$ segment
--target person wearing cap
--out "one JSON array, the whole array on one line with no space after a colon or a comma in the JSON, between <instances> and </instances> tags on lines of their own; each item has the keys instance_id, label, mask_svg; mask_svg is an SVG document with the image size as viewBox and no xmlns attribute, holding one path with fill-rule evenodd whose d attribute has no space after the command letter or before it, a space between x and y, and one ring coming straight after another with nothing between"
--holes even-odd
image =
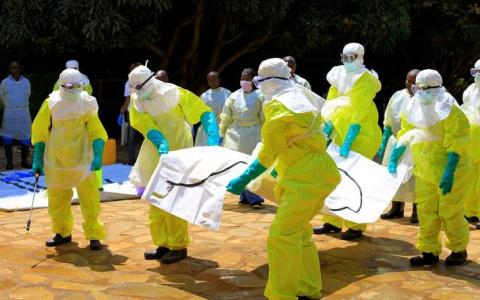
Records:
<instances>
[{"instance_id":1,"label":"person wearing cap","mask_svg":"<svg viewBox=\"0 0 480 300\"><path fill-rule=\"evenodd\" d=\"M375 96L381 89L381 84L376 73L367 69L364 65L364 47L357 43L348 43L343 49L341 56L342 65L333 67L327 74L327 80L331 85L327 97L327 101L322 110L322 114L326 119L324 131L339 148L340 156L347 158L351 149L369 159L373 159L381 144L382 132L378 124L378 111L373 100ZM323 234L341 232L343 226L349 229L341 234L341 238L345 240L351 240L362 237L363 233L366 229L366 224L359 224L345 220L337 216L324 215L323 219L324 225L315 229L314 234Z\"/></svg>"},{"instance_id":2,"label":"person wearing cap","mask_svg":"<svg viewBox=\"0 0 480 300\"><path fill-rule=\"evenodd\" d=\"M327 141L322 133L321 126L323 121L319 110L325 101L320 97L309 90L295 84L290 78L291 69L281 58L273 58L264 61L259 65L258 76L254 80L265 97L264 107L265 119L261 132L262 144L258 157L240 176L230 181L226 190L238 195L243 191L249 182L260 175L275 163L278 182L275 187L275 195L279 202L278 208L269 230L267 245L269 271L268 280L265 291L265 296L270 299L320 298L322 285L319 259L315 244L312 240L312 227L310 222L322 207L326 198L340 182L340 176L334 161L326 152Z\"/></svg>"},{"instance_id":3,"label":"person wearing cap","mask_svg":"<svg viewBox=\"0 0 480 300\"><path fill-rule=\"evenodd\" d=\"M14 61L9 64L9 69L10 75L0 83L0 102L4 107L2 123L0 130L0 135L3 141L7 162L6 169L10 170L14 168L13 163L13 144L14 140L20 141L21 147L21 164L22 168L28 168L32 167L28 163L28 159L30 147L31 127L31 117L29 109L29 101L31 90L31 85L28 79L21 75L21 67L19 63Z\"/></svg>"},{"instance_id":4,"label":"person wearing cap","mask_svg":"<svg viewBox=\"0 0 480 300\"><path fill-rule=\"evenodd\" d=\"M92 95L93 91L93 89L90 83L90 81L88 77L82 73L81 74L83 85L83 90L87 92L90 95ZM78 71L79 71L79 62L76 60L68 60L65 65L67 69L74 69ZM58 91L60 86L58 82L59 81L57 81L54 86L54 91Z\"/></svg>"},{"instance_id":5,"label":"person wearing cap","mask_svg":"<svg viewBox=\"0 0 480 300\"><path fill-rule=\"evenodd\" d=\"M60 87L58 91L53 91L43 103L32 125L32 143L34 147L32 167L34 174L41 174L45 171L48 200L48 210L52 223L52 231L56 235L45 243L48 248L71 242L73 226L73 215L71 207L71 201L73 194L72 188L76 188L84 221L83 226L86 239L90 241L90 250L100 250L102 246L100 241L106 238L106 232L104 226L99 220L100 206L100 193L98 189L96 176L93 172L101 169L103 151L107 138L107 134L98 116L98 105L96 99L83 90L83 81L80 71L73 69L66 69L60 75L58 81Z\"/></svg>"},{"instance_id":6,"label":"person wearing cap","mask_svg":"<svg viewBox=\"0 0 480 300\"><path fill-rule=\"evenodd\" d=\"M475 81L463 92L463 103L461 107L469 120L470 126L470 139L468 151L468 155L472 162L472 167L470 177L470 183L466 191L465 208L465 217L468 222L476 224L476 228L480 229L480 156L480 60L477 60L471 70L471 74Z\"/></svg>"},{"instance_id":7,"label":"person wearing cap","mask_svg":"<svg viewBox=\"0 0 480 300\"><path fill-rule=\"evenodd\" d=\"M208 106L203 103L201 99L189 91L173 84L154 79L155 74L145 66L138 66L129 73L129 82L131 89L131 100L130 117L131 125L145 137L138 158L129 175L129 179L137 188L138 194L141 195L154 172L162 154L166 154L171 150L193 147L193 142L191 132L191 125L201 122L206 133L209 146L219 146L219 133L215 115ZM187 247L189 243L188 226L186 221L166 212L151 204L149 215L149 223L152 239L157 248L144 253L145 259L160 259L163 264L169 264L177 262L187 257Z\"/></svg>"},{"instance_id":8,"label":"person wearing cap","mask_svg":"<svg viewBox=\"0 0 480 300\"><path fill-rule=\"evenodd\" d=\"M288 66L291 70L291 78L295 83L308 89L311 90L311 86L309 82L304 78L297 74L296 73L297 64L295 58L291 56L286 56L282 59L286 62L287 62Z\"/></svg>"},{"instance_id":9,"label":"person wearing cap","mask_svg":"<svg viewBox=\"0 0 480 300\"><path fill-rule=\"evenodd\" d=\"M386 154L387 143L389 145L393 144L400 129L400 115L408 103L408 102L413 96L413 92L411 88L415 81L417 75L420 70L415 69L408 71L405 81L405 88L394 93L388 103L384 116L384 125L382 139L382 143L377 153L378 157L383 160L383 164L386 165L391 152L389 150ZM414 199L405 199L403 195L407 194L410 195L413 190L414 183L413 178L409 180L409 182L404 184L395 197L392 202L391 209L387 212L381 215L381 219L387 219L404 218L404 212L405 200L410 201ZM414 203L410 219L410 223L414 224L418 224L418 219L416 207L416 203ZM395 138L389 141L391 136ZM386 159L383 159L385 155Z\"/></svg>"},{"instance_id":10,"label":"person wearing cap","mask_svg":"<svg viewBox=\"0 0 480 300\"><path fill-rule=\"evenodd\" d=\"M397 165L407 146L412 151L414 163L415 189L419 222L419 229L417 247L421 255L410 258L410 265L415 266L432 265L438 262L442 247L440 233L443 227L447 238L446 246L452 251L445 261L447 266L461 265L466 262L467 256L466 250L469 240L469 231L468 224L464 217L465 190L469 182L469 173L470 163L467 153L469 142L469 126L468 119L458 106L453 96L448 93L442 85L442 77L436 70L426 69L418 73L415 84L412 88L415 94L409 102L401 115L401 129L398 134L399 138L389 159L388 169L391 174L396 173Z\"/></svg>"}]
</instances>

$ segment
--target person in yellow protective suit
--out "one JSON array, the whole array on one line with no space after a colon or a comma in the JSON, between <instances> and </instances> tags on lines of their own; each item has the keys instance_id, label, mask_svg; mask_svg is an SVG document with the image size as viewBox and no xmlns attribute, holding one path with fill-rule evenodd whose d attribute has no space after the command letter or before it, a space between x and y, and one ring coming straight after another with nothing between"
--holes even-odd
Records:
<instances>
[{"instance_id":1,"label":"person in yellow protective suit","mask_svg":"<svg viewBox=\"0 0 480 300\"><path fill-rule=\"evenodd\" d=\"M45 242L48 247L57 246L71 241L71 235L73 227L73 214L71 208L72 188L76 188L79 198L81 210L84 220L83 227L86 239L90 240L90 250L100 250L102 246L100 240L105 239L106 233L103 225L98 218L100 211L100 196L95 175L92 171L100 170L102 163L102 156L107 134L98 117L98 105L96 99L82 90L82 80L81 73L73 69L65 69L59 77L60 90L52 92L42 105L32 125L32 142L34 146L33 164L32 168L35 174L42 174L45 165L45 175L48 197L48 209L52 222L52 230L55 234L54 238Z\"/></svg>"},{"instance_id":2,"label":"person in yellow protective suit","mask_svg":"<svg viewBox=\"0 0 480 300\"><path fill-rule=\"evenodd\" d=\"M137 66L129 75L129 83L132 88L130 116L131 125L145 137L138 158L129 175L129 179L137 188L140 195L144 189L157 166L161 154L167 154L169 150L176 150L184 148L193 147L193 143L190 126L201 121L202 125L208 136L208 145L219 145L219 134L215 115L209 107L205 105L201 99L189 91L170 83L166 83L153 78L154 73L144 66ZM152 239L157 248L155 250L144 252L145 259L160 259L163 264L175 263L187 257L187 247L189 243L187 222L160 209L155 206L150 205L149 223Z\"/></svg>"},{"instance_id":3,"label":"person in yellow protective suit","mask_svg":"<svg viewBox=\"0 0 480 300\"><path fill-rule=\"evenodd\" d=\"M256 146L261 140L260 132L262 124L264 120L262 104L265 98L260 91L254 88L253 81L256 71L250 68L246 68L241 72L240 84L241 88L231 94L226 101L223 107L222 113L220 115L220 134L225 137L223 146L229 149L251 155ZM250 205L253 209L258 209L262 207L263 198L255 194L245 190L240 196L239 205Z\"/></svg>"},{"instance_id":4,"label":"person in yellow protective suit","mask_svg":"<svg viewBox=\"0 0 480 300\"><path fill-rule=\"evenodd\" d=\"M467 189L465 203L465 217L469 223L476 223L476 228L480 230L480 224L479 220L480 216L480 60L479 59L471 70L471 73L474 78L474 83L469 86L465 91L463 95L463 104L461 107L469 120L470 126L470 141L468 154L472 162L472 167L470 177L470 183Z\"/></svg>"},{"instance_id":5,"label":"person in yellow protective suit","mask_svg":"<svg viewBox=\"0 0 480 300\"><path fill-rule=\"evenodd\" d=\"M327 80L331 85L327 97L327 101L321 113L326 118L325 132L328 136L333 138L333 142L340 147L339 151L341 156L348 157L348 153L352 150L368 158L373 159L381 143L382 133L378 123L378 112L373 100L377 92L382 88L376 73L365 68L363 64L364 47L357 43L349 43L343 49L341 56L342 65L332 68L327 75ZM337 216L323 216L324 226L313 229L315 234L324 234L341 231L343 226L349 229L341 234L341 239L350 240L361 237L366 228L366 224L358 224L342 219Z\"/></svg>"},{"instance_id":6,"label":"person in yellow protective suit","mask_svg":"<svg viewBox=\"0 0 480 300\"><path fill-rule=\"evenodd\" d=\"M93 89L91 85L88 77L82 73L81 73L83 85L83 90L87 92L90 95L92 95L93 91ZM66 68L69 69L74 69L79 71L79 62L76 60L70 60L66 62ZM58 91L60 87L60 85L58 81L57 81L54 86L54 91Z\"/></svg>"},{"instance_id":7,"label":"person in yellow protective suit","mask_svg":"<svg viewBox=\"0 0 480 300\"><path fill-rule=\"evenodd\" d=\"M390 151L385 152L388 145L394 144L394 139L390 140L391 135L396 138L401 126L400 117L401 113L413 96L413 92L411 88L415 81L417 75L420 70L414 69L408 72L405 81L405 88L394 93L388 103L384 116L384 125L382 139L382 143L377 153L379 158L382 159L385 155L386 157L381 164L387 165ZM405 197L405 194L410 195L413 190L414 183L413 178L409 180L409 182L404 184L401 189L397 192L397 196L392 200L392 204L389 211L381 215L381 219L387 219L404 218L404 211L405 201L409 201L413 200ZM410 218L410 223L414 224L418 224L418 219L416 207L416 203L413 203L412 214Z\"/></svg>"},{"instance_id":8,"label":"person in yellow protective suit","mask_svg":"<svg viewBox=\"0 0 480 300\"><path fill-rule=\"evenodd\" d=\"M419 230L417 246L422 255L410 258L410 265L415 266L431 265L438 262L442 247L440 232L443 227L448 240L446 246L453 251L445 260L446 265L450 266L463 264L466 260L469 237L468 224L464 217L464 210L465 190L469 182L470 162L467 155L469 140L469 126L467 117L457 105L455 100L442 86L442 77L437 71L428 69L418 73L413 91L416 93L402 113L401 122L400 138L390 156L388 168L391 173L395 173L399 159L407 146L411 149L415 166L414 173L416 184L415 188L419 221Z\"/></svg>"},{"instance_id":9,"label":"person in yellow protective suit","mask_svg":"<svg viewBox=\"0 0 480 300\"><path fill-rule=\"evenodd\" d=\"M281 58L272 58L262 62L259 67L259 76L254 80L265 96L264 110L265 122L262 128L262 146L257 158L240 177L234 179L227 185L227 190L238 195L244 190L247 184L276 162L276 168L278 175L278 182L275 188L276 199L279 199L278 209L269 231L267 245L269 273L265 296L270 299L297 299L297 297L320 298L322 285L319 260L315 244L312 240L312 227L309 223L322 207L325 199L335 188L340 181L340 175L334 162L326 152L326 139L321 129L322 119L320 115L320 107L323 103L323 99L307 89L297 85L290 78L290 69Z\"/></svg>"}]
</instances>

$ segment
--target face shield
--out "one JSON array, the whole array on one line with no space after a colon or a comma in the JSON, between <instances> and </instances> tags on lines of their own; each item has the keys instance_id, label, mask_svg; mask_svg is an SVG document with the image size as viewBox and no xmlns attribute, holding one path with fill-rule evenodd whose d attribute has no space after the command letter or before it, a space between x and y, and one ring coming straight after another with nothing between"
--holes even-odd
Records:
<instances>
[{"instance_id":1,"label":"face shield","mask_svg":"<svg viewBox=\"0 0 480 300\"><path fill-rule=\"evenodd\" d=\"M419 84L415 84L413 85L412 86L412 91L417 99L423 104L429 104L433 103L435 99L445 92L445 90L443 86L428 86Z\"/></svg>"},{"instance_id":2,"label":"face shield","mask_svg":"<svg viewBox=\"0 0 480 300\"><path fill-rule=\"evenodd\" d=\"M155 76L155 73L152 73L148 78L141 83L134 85L130 85L130 87L135 94L136 92L138 100L145 100L150 99L151 96L154 90L153 88L154 84L150 84L150 80ZM146 84L149 83L148 85Z\"/></svg>"},{"instance_id":3,"label":"face shield","mask_svg":"<svg viewBox=\"0 0 480 300\"><path fill-rule=\"evenodd\" d=\"M341 53L340 56L341 62L344 63L349 63L353 62L357 59L358 55L356 54L349 54Z\"/></svg>"},{"instance_id":4,"label":"face shield","mask_svg":"<svg viewBox=\"0 0 480 300\"><path fill-rule=\"evenodd\" d=\"M288 78L273 76L266 77L260 76L255 76L253 80L253 84L258 88L260 89L262 85L262 82L265 82L266 80L275 79L285 80L289 80Z\"/></svg>"}]
</instances>

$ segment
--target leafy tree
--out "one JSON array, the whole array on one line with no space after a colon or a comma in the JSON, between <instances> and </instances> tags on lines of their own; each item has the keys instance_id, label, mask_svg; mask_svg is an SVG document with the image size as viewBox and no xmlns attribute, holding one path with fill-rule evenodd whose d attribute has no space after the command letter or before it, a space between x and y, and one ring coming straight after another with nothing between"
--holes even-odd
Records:
<instances>
[{"instance_id":1,"label":"leafy tree","mask_svg":"<svg viewBox=\"0 0 480 300\"><path fill-rule=\"evenodd\" d=\"M244 56L259 50L269 52L280 51L301 56L314 52L318 54L334 46L336 50L349 40L360 41L376 53L391 53L399 42L407 39L410 32L410 20L407 0L333 0L317 1L295 0L247 0L243 1L187 0L174 1L168 0L115 0L80 1L66 0L61 1L47 0L4 0L0 6L0 47L12 51L32 51L49 55L81 50L99 54L116 49L148 49L154 55L156 64L173 72L183 85L196 90L203 84L206 72L213 69L221 71Z\"/></svg>"}]
</instances>

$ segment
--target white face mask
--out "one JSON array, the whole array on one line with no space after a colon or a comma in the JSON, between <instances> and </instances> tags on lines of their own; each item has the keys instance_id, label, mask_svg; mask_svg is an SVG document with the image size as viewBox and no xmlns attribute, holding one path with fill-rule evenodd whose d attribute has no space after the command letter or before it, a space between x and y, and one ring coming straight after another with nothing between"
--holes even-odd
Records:
<instances>
[{"instance_id":1,"label":"white face mask","mask_svg":"<svg viewBox=\"0 0 480 300\"><path fill-rule=\"evenodd\" d=\"M60 93L61 91L61 96L64 100L73 101L77 99L83 90L80 88L74 88L70 89L64 88L62 86Z\"/></svg>"},{"instance_id":2,"label":"white face mask","mask_svg":"<svg viewBox=\"0 0 480 300\"><path fill-rule=\"evenodd\" d=\"M414 94L421 103L422 104L427 105L433 103L434 99L434 96L431 90L419 90Z\"/></svg>"},{"instance_id":3,"label":"white face mask","mask_svg":"<svg viewBox=\"0 0 480 300\"><path fill-rule=\"evenodd\" d=\"M241 80L240 83L240 85L244 92L248 93L252 91L253 90L253 86L252 81Z\"/></svg>"},{"instance_id":4,"label":"white face mask","mask_svg":"<svg viewBox=\"0 0 480 300\"><path fill-rule=\"evenodd\" d=\"M474 79L475 83L480 84L480 73L477 73L474 77Z\"/></svg>"}]
</instances>

